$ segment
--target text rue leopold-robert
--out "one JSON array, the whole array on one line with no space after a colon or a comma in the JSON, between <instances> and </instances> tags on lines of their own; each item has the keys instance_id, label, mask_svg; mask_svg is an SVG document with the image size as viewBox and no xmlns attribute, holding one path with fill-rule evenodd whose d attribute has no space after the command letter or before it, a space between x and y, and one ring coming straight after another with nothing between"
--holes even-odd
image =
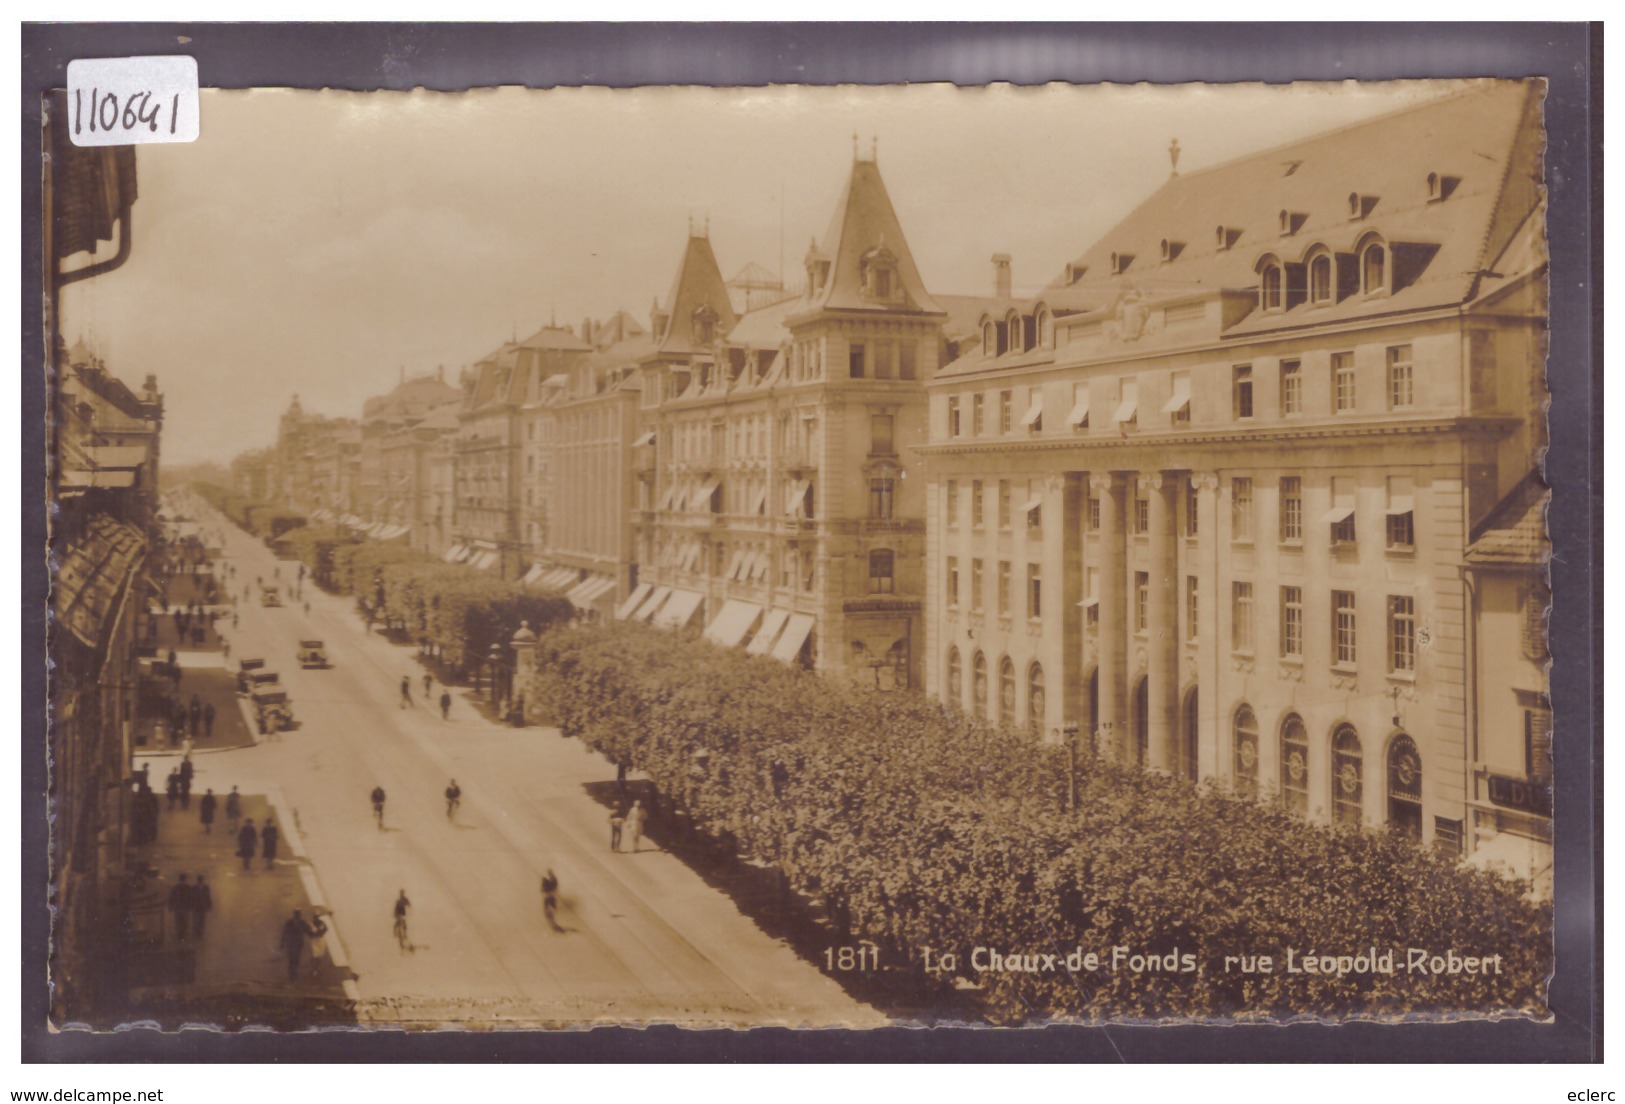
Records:
<instances>
[{"instance_id":1,"label":"text rue leopold-robert","mask_svg":"<svg viewBox=\"0 0 1625 1104\"><path fill-rule=\"evenodd\" d=\"M1104 951L1075 948L1068 952L1017 952L978 946L965 953L921 947L921 960L927 972L945 974L1123 972L1141 974L1198 974L1214 969L1225 974L1262 975L1278 974L1335 977L1366 975L1487 976L1503 973L1502 955L1468 955L1455 950L1438 951L1422 948L1378 950L1375 946L1353 953L1329 953L1288 947L1272 953L1242 953L1226 955L1211 963L1199 962L1195 953L1174 948L1164 951L1141 951L1125 946L1114 946ZM882 963L879 947L869 944L858 947L831 948L825 955L827 969L837 972L879 969Z\"/></svg>"}]
</instances>

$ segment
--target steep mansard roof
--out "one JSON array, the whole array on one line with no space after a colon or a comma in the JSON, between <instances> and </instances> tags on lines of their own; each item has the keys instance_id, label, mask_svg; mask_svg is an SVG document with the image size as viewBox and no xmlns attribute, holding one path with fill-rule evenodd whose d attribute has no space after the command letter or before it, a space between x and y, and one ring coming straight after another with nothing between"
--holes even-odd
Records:
<instances>
[{"instance_id":1,"label":"steep mansard roof","mask_svg":"<svg viewBox=\"0 0 1625 1104\"><path fill-rule=\"evenodd\" d=\"M852 172L817 252L831 264L829 277L822 287L810 293L807 309L898 310L895 303L882 303L862 293L861 261L865 254L882 247L894 256L906 309L927 313L940 313L942 309L926 289L875 161L854 160Z\"/></svg>"}]
</instances>

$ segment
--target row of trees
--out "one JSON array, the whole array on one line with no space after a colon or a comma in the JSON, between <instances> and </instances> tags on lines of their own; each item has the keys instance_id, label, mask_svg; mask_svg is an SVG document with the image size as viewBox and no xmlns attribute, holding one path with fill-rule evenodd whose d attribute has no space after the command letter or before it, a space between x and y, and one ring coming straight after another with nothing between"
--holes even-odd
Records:
<instances>
[{"instance_id":1,"label":"row of trees","mask_svg":"<svg viewBox=\"0 0 1625 1104\"><path fill-rule=\"evenodd\" d=\"M240 527L263 538L274 540L307 524L306 516L278 506L256 501L217 484L195 484L195 488L199 494Z\"/></svg>"},{"instance_id":2,"label":"row of trees","mask_svg":"<svg viewBox=\"0 0 1625 1104\"><path fill-rule=\"evenodd\" d=\"M1078 809L1067 812L1068 760L1063 750L1015 731L968 720L917 694L872 694L734 651L697 646L643 625L616 625L543 636L530 697L543 702L563 732L650 774L663 796L708 831L782 870L796 891L822 900L837 926L880 947L882 965L906 964L916 982L977 983L992 1015L1004 1019L1257 1018L1391 1016L1459 1011L1540 1013L1551 959L1549 908L1532 902L1522 884L1467 867L1393 834L1309 824L1285 810L1180 780L1093 760L1078 764ZM1396 972L1303 973L1305 956L1366 954L1375 947L1380 971L1392 950ZM1410 969L1409 947L1444 956L1494 958L1494 969L1440 974ZM993 961L980 947L1007 955L1057 955L1037 973L977 969ZM1111 960L1114 947L1133 955L1177 956L1153 965ZM1092 951L1101 958L1092 970L1080 959Z\"/></svg>"}]
</instances>

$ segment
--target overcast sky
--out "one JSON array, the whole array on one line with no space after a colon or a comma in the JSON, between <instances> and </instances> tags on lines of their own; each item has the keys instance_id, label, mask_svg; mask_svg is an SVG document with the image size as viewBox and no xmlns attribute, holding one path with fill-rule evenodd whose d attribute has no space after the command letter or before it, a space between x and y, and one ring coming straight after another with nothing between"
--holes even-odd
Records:
<instances>
[{"instance_id":1,"label":"overcast sky","mask_svg":"<svg viewBox=\"0 0 1625 1104\"><path fill-rule=\"evenodd\" d=\"M165 462L221 461L274 440L276 419L296 391L307 410L356 417L365 398L443 363L449 378L515 333L526 336L555 316L573 326L624 307L646 324L652 298L668 293L691 217L708 223L725 278L753 261L777 272L782 254L794 281L810 238L823 235L850 167L854 130L866 155L876 135L880 168L927 286L934 292L990 294L992 253L1011 253L1017 290L1036 290L1168 177L1170 139L1178 138L1186 172L1445 93L1450 86L1418 82L1386 85L987 89L506 90L455 94L205 90L197 143L141 147L132 257L119 271L65 289L63 317L68 342L85 337L127 382L155 372L166 395Z\"/></svg>"}]
</instances>

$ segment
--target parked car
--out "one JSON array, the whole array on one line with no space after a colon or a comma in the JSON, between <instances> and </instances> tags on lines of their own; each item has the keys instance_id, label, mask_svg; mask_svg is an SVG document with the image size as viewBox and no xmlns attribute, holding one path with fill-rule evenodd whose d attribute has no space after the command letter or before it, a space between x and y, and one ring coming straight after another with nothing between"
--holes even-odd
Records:
<instances>
[{"instance_id":1,"label":"parked car","mask_svg":"<svg viewBox=\"0 0 1625 1104\"><path fill-rule=\"evenodd\" d=\"M241 658L239 662L239 670L237 676L238 693L247 693L251 685L251 675L255 672L265 668L265 660L261 658Z\"/></svg>"},{"instance_id":2,"label":"parked car","mask_svg":"<svg viewBox=\"0 0 1625 1104\"><path fill-rule=\"evenodd\" d=\"M262 606L271 607L277 607L281 605L280 591L279 587L271 585L262 585L261 590L261 600Z\"/></svg>"},{"instance_id":3,"label":"parked car","mask_svg":"<svg viewBox=\"0 0 1625 1104\"><path fill-rule=\"evenodd\" d=\"M257 722L262 733L279 732L293 727L293 717L291 707L286 691L276 684L270 684L263 688L256 688L250 696L255 708Z\"/></svg>"},{"instance_id":4,"label":"parked car","mask_svg":"<svg viewBox=\"0 0 1625 1104\"><path fill-rule=\"evenodd\" d=\"M325 668L330 665L325 650L324 642L320 640L301 640L299 644L298 659L302 668Z\"/></svg>"}]
</instances>

